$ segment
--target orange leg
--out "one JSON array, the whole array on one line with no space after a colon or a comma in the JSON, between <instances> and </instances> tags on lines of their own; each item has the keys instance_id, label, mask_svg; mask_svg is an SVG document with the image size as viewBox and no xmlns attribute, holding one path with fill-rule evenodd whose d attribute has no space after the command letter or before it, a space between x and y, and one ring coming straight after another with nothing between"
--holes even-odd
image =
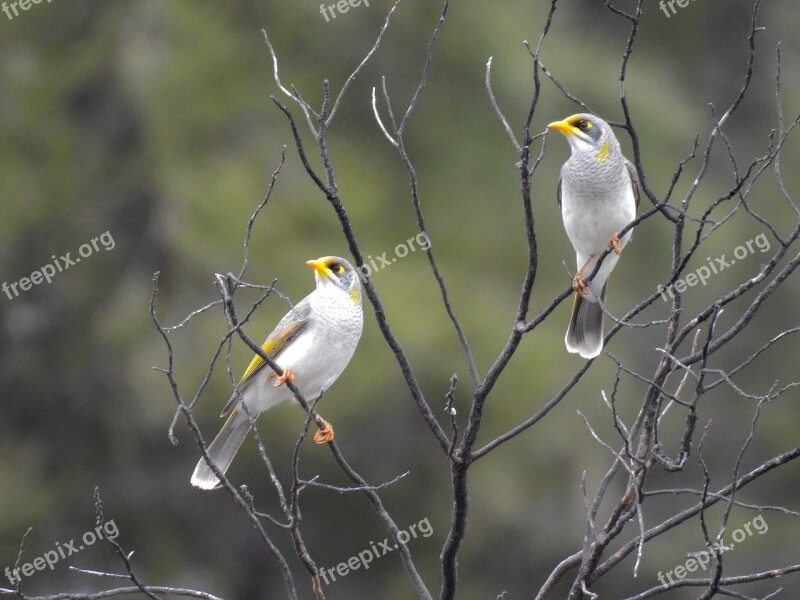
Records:
<instances>
[{"instance_id":1,"label":"orange leg","mask_svg":"<svg viewBox=\"0 0 800 600\"><path fill-rule=\"evenodd\" d=\"M586 293L589 289L589 288L584 281L583 274L594 257L596 255L591 255L575 275L572 284L573 290L577 293L582 295Z\"/></svg>"},{"instance_id":2,"label":"orange leg","mask_svg":"<svg viewBox=\"0 0 800 600\"><path fill-rule=\"evenodd\" d=\"M314 441L319 444L324 444L333 441L334 437L334 431L331 425L326 421L322 420L323 424L322 428L318 430L314 436Z\"/></svg>"},{"instance_id":3,"label":"orange leg","mask_svg":"<svg viewBox=\"0 0 800 600\"><path fill-rule=\"evenodd\" d=\"M294 383L295 378L293 373L290 368L287 367L283 369L283 373L276 380L274 385L277 387L283 385L287 381ZM272 374L274 377L275 373Z\"/></svg>"}]
</instances>

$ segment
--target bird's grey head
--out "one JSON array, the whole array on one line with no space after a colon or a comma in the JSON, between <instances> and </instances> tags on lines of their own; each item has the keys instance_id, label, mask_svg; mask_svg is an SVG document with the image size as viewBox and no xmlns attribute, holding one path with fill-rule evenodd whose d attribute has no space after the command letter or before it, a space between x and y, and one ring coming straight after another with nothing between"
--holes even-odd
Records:
<instances>
[{"instance_id":1,"label":"bird's grey head","mask_svg":"<svg viewBox=\"0 0 800 600\"><path fill-rule=\"evenodd\" d=\"M310 260L306 263L315 270L315 277L318 289L324 289L331 285L330 289L338 289L348 293L353 301L359 303L361 302L361 284L358 274L350 262L343 258L335 256L326 256L314 260Z\"/></svg>"},{"instance_id":2,"label":"bird's grey head","mask_svg":"<svg viewBox=\"0 0 800 600\"><path fill-rule=\"evenodd\" d=\"M569 143L573 153L593 152L598 160L605 160L610 153L618 151L619 144L609 124L597 116L585 113L580 113L568 117L561 121L550 123L547 127L561 132L566 138Z\"/></svg>"}]
</instances>

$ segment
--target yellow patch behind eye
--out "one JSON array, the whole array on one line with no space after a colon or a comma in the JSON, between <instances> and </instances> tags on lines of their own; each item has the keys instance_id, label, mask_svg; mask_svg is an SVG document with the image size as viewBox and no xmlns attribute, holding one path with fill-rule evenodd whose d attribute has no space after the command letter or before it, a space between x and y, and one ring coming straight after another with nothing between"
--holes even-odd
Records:
<instances>
[{"instance_id":1,"label":"yellow patch behind eye","mask_svg":"<svg viewBox=\"0 0 800 600\"><path fill-rule=\"evenodd\" d=\"M606 141L604 141L596 155L596 159L599 161L607 160L610 152L610 143L607 139Z\"/></svg>"}]
</instances>

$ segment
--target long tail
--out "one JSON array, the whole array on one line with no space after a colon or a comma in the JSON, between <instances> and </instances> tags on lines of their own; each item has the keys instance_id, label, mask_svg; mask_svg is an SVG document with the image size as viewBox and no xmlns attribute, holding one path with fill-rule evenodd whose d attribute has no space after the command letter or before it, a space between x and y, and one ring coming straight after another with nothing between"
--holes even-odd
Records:
<instances>
[{"instance_id":1,"label":"long tail","mask_svg":"<svg viewBox=\"0 0 800 600\"><path fill-rule=\"evenodd\" d=\"M582 358L589 359L594 358L602 352L604 332L603 323L603 311L600 303L593 301L576 293L574 297L574 303L570 323L565 338L565 343L568 351L572 353L579 353ZM605 303L607 287L607 281L602 288L601 301Z\"/></svg>"},{"instance_id":2,"label":"long tail","mask_svg":"<svg viewBox=\"0 0 800 600\"><path fill-rule=\"evenodd\" d=\"M250 429L250 422L247 415L241 407L237 407L228 418L219 433L208 448L208 456L224 474L230 466L238 450ZM219 483L217 477L206 462L205 458L201 458L197 464L191 479L191 484L202 489L214 489Z\"/></svg>"}]
</instances>

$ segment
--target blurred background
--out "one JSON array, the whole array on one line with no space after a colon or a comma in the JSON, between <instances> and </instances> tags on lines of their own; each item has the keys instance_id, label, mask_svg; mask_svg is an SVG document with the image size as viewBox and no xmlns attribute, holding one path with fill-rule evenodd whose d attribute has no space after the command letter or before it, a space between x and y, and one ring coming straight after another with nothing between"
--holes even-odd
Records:
<instances>
[{"instance_id":1,"label":"blurred background","mask_svg":"<svg viewBox=\"0 0 800 600\"><path fill-rule=\"evenodd\" d=\"M336 93L373 44L391 2L374 0L326 20L316 3L239 0L227 3L56 0L0 16L0 278L11 284L102 236L113 240L33 289L0 297L0 568L13 567L22 535L32 526L22 563L94 528L93 490L96 486L140 577L145 583L183 586L237 599L286 597L279 570L228 495L194 490L188 480L200 451L180 418L174 447L167 435L177 405L163 373L167 352L148 315L153 273L161 272L157 308L163 324L173 324L216 297L213 273L239 272L246 221L263 197L284 145L290 146L271 201L254 225L247 280L276 286L296 302L314 288L305 260L331 254L350 256L334 212L300 165L286 120L269 98L278 92L261 28L266 29L279 57L282 78L318 108L326 77ZM430 78L405 133L433 246L483 375L509 335L527 260L515 152L490 106L484 86L486 61L493 56L493 92L516 132L520 131L532 94L532 64L522 40L538 41L549 2L453 2L437 43ZM612 460L589 434L577 410L615 447L620 443L600 394L614 385L615 363L605 355L546 419L475 464L471 474L469 531L460 555L459 598L529 598L556 564L581 546L584 533L583 475L590 495ZM654 2L647 7L629 66L627 91L650 187L661 197L679 161L712 130L711 103L720 115L740 89L746 69L752 3L699 0L667 16ZM440 586L439 554L448 531L451 507L448 464L418 412L367 303L364 336L350 367L324 398L320 410L336 427L337 441L355 469L374 484L411 472L380 495L401 529L428 519L433 533L409 542L417 566L435 596ZM416 234L407 173L373 119L369 94L385 75L395 112L401 114L416 87L441 3L403 0L379 49L346 94L327 136L339 189L365 255L380 256ZM459 420L469 411L470 387L464 358L422 251L418 250L373 275L373 282L435 414L444 420L444 395L453 372L462 379L455 397ZM541 59L567 88L608 120L621 120L618 74L629 26L598 1L561 1ZM800 111L800 8L794 0L772 0L761 7L753 81L745 101L726 130L741 173L766 150L777 121L775 106L776 46L783 59L783 105L789 120ZM562 346L570 307L566 301L521 346L486 406L480 446L536 412L583 363ZM303 533L317 565L330 568L387 537L364 496L309 489L302 495ZM551 136L532 186L540 259L531 316L568 286L575 261L554 199L559 168L570 152L562 136ZM672 226L663 216L642 222L612 279L609 310L621 316L669 276ZM720 386L701 402L700 425L712 421L703 452L713 473L712 490L726 485L750 427L755 404ZM701 528L695 519L647 545L636 578L631 557L595 589L605 598L640 592L703 546ZM797 563L800 526L789 514L763 512L769 531L749 538L726 556L726 576ZM184 396L191 399L227 326L220 309L212 309L172 335L177 380ZM798 278L793 277L771 298L743 336L715 357L712 368L731 369L767 340L798 323ZM109 545L98 544L22 581L26 593L88 592L120 583L69 571L68 565L123 572ZM412 599L414 593L396 552L325 587L327 598ZM764 406L755 437L742 463L743 472L798 444L797 391ZM754 396L795 380L800 350L790 337L735 378L738 386ZM285 403L263 415L259 425L280 478L289 483L291 454L304 418L299 407ZM652 374L665 338L664 326L621 331L606 349L636 372ZM755 273L770 254L754 253L685 295L685 324L695 312ZM250 437L228 474L236 484L246 483L263 511L278 515L279 504ZM742 501L799 508L797 465L790 464L741 492ZM688 271L766 231L742 211L704 244ZM194 412L208 440L222 424L217 415L231 393L222 362ZM695 216L730 188L736 178L720 144L691 211ZM751 192L752 207L787 234L796 222L768 175ZM348 483L326 450L307 441L301 451L301 474L334 484ZM532 130L580 110L545 80ZM682 474L653 473L649 488L701 486L703 474L694 456ZM648 527L696 501L696 497L656 497L643 506ZM287 309L275 296L256 312L247 331L260 341ZM617 391L620 413L629 421L640 407L645 384L626 376ZM287 536L268 528L290 562L302 598L311 597L311 586ZM800 195L797 137L786 143L782 162L788 191ZM675 454L684 416L675 410L661 432ZM666 318L671 305L658 299L636 322ZM794 587L791 579L742 587L753 594ZM236 341L232 358L234 371L242 372L251 353ZM728 523L735 529L759 513L735 508ZM735 322L752 293L720 317L726 327ZM675 191L679 199L698 171L695 160ZM245 289L236 295L241 311L259 296ZM309 156L319 170L318 156L303 126ZM625 153L632 157L630 139L619 132ZM708 513L716 531L720 510ZM682 590L670 598L696 597Z\"/></svg>"}]
</instances>

